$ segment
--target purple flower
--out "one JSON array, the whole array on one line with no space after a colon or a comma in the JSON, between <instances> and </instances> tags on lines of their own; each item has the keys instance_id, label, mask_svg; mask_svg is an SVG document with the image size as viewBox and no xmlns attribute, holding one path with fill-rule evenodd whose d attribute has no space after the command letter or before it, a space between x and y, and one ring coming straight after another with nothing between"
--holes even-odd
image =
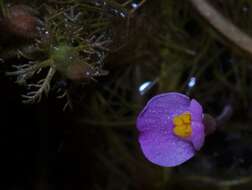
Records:
<instances>
[{"instance_id":1,"label":"purple flower","mask_svg":"<svg viewBox=\"0 0 252 190\"><path fill-rule=\"evenodd\" d=\"M200 150L204 143L205 135L205 128L203 122L203 117L202 106L197 101L179 93L165 93L154 97L149 101L137 118L137 127L139 131L139 141L142 150L146 158L157 165L169 167L180 165L194 156L198 150Z\"/></svg>"}]
</instances>

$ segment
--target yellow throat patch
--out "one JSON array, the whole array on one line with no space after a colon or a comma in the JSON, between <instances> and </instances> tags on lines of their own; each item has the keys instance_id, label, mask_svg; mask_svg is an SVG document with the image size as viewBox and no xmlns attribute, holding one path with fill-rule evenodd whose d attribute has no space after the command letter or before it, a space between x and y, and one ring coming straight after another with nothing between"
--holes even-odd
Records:
<instances>
[{"instance_id":1,"label":"yellow throat patch","mask_svg":"<svg viewBox=\"0 0 252 190\"><path fill-rule=\"evenodd\" d=\"M184 138L188 137L192 134L191 121L191 114L188 112L184 112L186 113L183 113L174 117L173 120L174 127L173 130L174 134L180 137Z\"/></svg>"}]
</instances>

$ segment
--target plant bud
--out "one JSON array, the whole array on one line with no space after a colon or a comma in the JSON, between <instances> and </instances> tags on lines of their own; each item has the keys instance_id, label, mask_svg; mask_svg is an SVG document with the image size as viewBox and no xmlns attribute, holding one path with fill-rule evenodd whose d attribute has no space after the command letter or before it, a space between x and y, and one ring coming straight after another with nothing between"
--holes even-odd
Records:
<instances>
[{"instance_id":1,"label":"plant bud","mask_svg":"<svg viewBox=\"0 0 252 190\"><path fill-rule=\"evenodd\" d=\"M10 33L16 35L16 36L28 39L33 39L40 36L38 35L40 34L39 30L42 26L42 21L40 20L35 16L34 15L35 11L30 7L25 5L15 5L8 8L7 9L7 13L1 22L2 27L1 27L4 32Z\"/></svg>"}]
</instances>

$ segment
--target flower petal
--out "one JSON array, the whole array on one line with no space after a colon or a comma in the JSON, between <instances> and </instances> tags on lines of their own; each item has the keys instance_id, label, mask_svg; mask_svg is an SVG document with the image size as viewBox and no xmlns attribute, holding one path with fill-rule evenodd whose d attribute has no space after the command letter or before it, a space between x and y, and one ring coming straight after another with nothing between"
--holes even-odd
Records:
<instances>
[{"instance_id":1,"label":"flower petal","mask_svg":"<svg viewBox=\"0 0 252 190\"><path fill-rule=\"evenodd\" d=\"M198 122L194 122L193 120L192 125L192 132L191 141L194 147L197 151L200 150L204 143L205 137L205 129L203 124Z\"/></svg>"},{"instance_id":2,"label":"flower petal","mask_svg":"<svg viewBox=\"0 0 252 190\"><path fill-rule=\"evenodd\" d=\"M198 121L202 122L203 116L203 109L201 105L194 99L192 99L190 103L190 109L189 107L190 111L190 112L192 115L192 121Z\"/></svg>"},{"instance_id":3,"label":"flower petal","mask_svg":"<svg viewBox=\"0 0 252 190\"><path fill-rule=\"evenodd\" d=\"M166 128L167 126L167 120L172 120L173 115L177 115L187 111L190 104L190 99L186 96L182 94L178 93L166 93L159 95L152 98L147 104L143 110L138 116L137 121L137 127L140 132L152 130L158 130L161 128Z\"/></svg>"},{"instance_id":4,"label":"flower petal","mask_svg":"<svg viewBox=\"0 0 252 190\"><path fill-rule=\"evenodd\" d=\"M161 133L157 131L153 132L154 131L148 131L150 132L142 133L140 134L139 141L142 150L146 158L150 161L158 165L168 167L176 166L181 164L185 162L191 158L195 155L195 151L191 143L187 141L181 139L175 136L171 133L164 133L166 132Z\"/></svg>"},{"instance_id":5,"label":"flower petal","mask_svg":"<svg viewBox=\"0 0 252 190\"><path fill-rule=\"evenodd\" d=\"M166 93L154 97L149 101L143 110L138 116L137 121L137 127L140 133L139 138L139 142L141 146L143 152L146 158L152 162L161 166L166 166L168 167L180 165L194 156L197 150L199 150L203 145L205 137L204 124L202 123L203 113L201 105L194 99L190 101L189 97L179 93ZM188 139L184 139L176 136L173 132L173 117L189 111L191 113L192 119L191 128L192 126L192 135Z\"/></svg>"}]
</instances>

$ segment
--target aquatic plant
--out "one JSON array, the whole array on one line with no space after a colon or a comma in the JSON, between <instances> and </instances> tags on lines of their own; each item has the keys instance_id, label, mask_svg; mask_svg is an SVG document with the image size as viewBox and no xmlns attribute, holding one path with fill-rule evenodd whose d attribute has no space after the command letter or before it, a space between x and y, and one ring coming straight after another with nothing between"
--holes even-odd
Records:
<instances>
[{"instance_id":1,"label":"aquatic plant","mask_svg":"<svg viewBox=\"0 0 252 190\"><path fill-rule=\"evenodd\" d=\"M37 0L33 1L23 0L18 2L29 6L38 13L27 12L43 23L41 32L45 38L25 39L25 41L7 40L0 44L0 60L1 72L17 72L10 65L18 65L38 63L53 57L53 66L58 67L51 82L50 98L35 106L18 104L20 109L13 109L13 98L15 103L20 101L19 93L26 94L32 90L27 86L45 78L50 66L46 67L22 84L29 89L20 88L13 84L13 79L17 80L17 76L6 77L2 82L1 100L6 103L9 117L27 122L37 118L31 128L17 126L17 132L10 127L10 138L2 138L5 144L9 142L13 144L13 133L20 135L21 130L26 134L16 140L18 147L27 139L27 134L38 126L47 130L44 135L39 135L46 148L50 147L50 157L42 167L43 171L47 164L49 174L41 173L45 180L35 180L29 176L29 184L41 181L46 185L48 176L51 184L56 188L87 189L131 189L159 190L164 189L233 189L251 187L251 107L251 79L251 60L239 52L241 48L233 43L223 32L212 24L198 12L197 7L192 5L192 1L174 0L146 1L143 7L127 11L137 0L118 1L110 0L75 0L51 1ZM139 147L135 125L135 120L144 103L153 95L172 91L180 92L196 99L204 106L204 111L217 117L226 105L233 109L233 116L223 122L214 134L205 139L204 146L187 162L174 168L158 167L146 160ZM208 1L215 9L241 31L252 34L252 0ZM102 77L86 77L80 82L76 76L85 76L86 72L76 73L79 69L70 69L69 61L63 52L67 52L80 60L86 60L84 66L78 61L72 67L77 68L83 67L89 71L99 65L104 69L109 70L109 75ZM75 107L73 112L62 113L57 103L66 101L55 101L54 97L63 93L66 88ZM100 37L110 42L101 50L90 48L90 44ZM7 166L6 173L10 172L20 180L20 172L15 173ZM44 154L40 148L35 150L43 155L37 158L43 160ZM8 6L0 6L6 16ZM0 37L6 36L12 32L3 32ZM31 109L31 113L23 112L24 108ZM16 1L1 1L13 5ZM76 47L83 43L83 51ZM2 155L9 155L10 151L5 152L5 147ZM10 183L14 185L15 181L11 176ZM21 187L12 187L16 189L30 189ZM10 152L15 152L16 144ZM23 169L28 173L26 164ZM91 38L93 31L96 37ZM16 156L17 160L24 157ZM16 110L16 116L11 113ZM33 132L32 137L38 137ZM16 155L21 155L19 149ZM29 141L26 146L33 144ZM127 14L134 11L133 15ZM47 132L50 137L48 142ZM33 170L30 175L34 175Z\"/></svg>"},{"instance_id":2,"label":"aquatic plant","mask_svg":"<svg viewBox=\"0 0 252 190\"><path fill-rule=\"evenodd\" d=\"M10 4L2 5L3 9L3 16L0 23L6 35L9 34L19 38L23 38L27 42L18 44L17 47L6 48L0 55L5 60L15 57L23 59L26 63L19 64L12 66L17 70L7 72L7 76L16 76L16 83L24 85L28 88L28 92L22 95L25 103L34 103L40 101L43 94L48 95L52 85L54 86L57 82L63 80L66 84L70 81L88 82L96 77L106 75L109 73L103 70L104 59L108 54L112 41L112 29L110 25L114 18L118 17L123 19L127 17L127 8L123 8L128 4L123 5L114 1L96 1L74 2L66 0L62 2L50 2L42 4L39 10L35 10L30 6L21 4L21 5ZM65 87L59 87L60 93L58 97L65 97L67 90ZM40 2L34 2L33 6ZM59 76L55 78L55 73ZM55 80L53 84L51 80Z\"/></svg>"},{"instance_id":3,"label":"aquatic plant","mask_svg":"<svg viewBox=\"0 0 252 190\"><path fill-rule=\"evenodd\" d=\"M149 101L137 118L137 127L140 133L139 136L139 141L145 156L152 162L161 166L176 166L181 164L193 157L198 150L200 150L204 143L205 135L205 127L203 123L203 114L201 105L197 101L179 93L165 93L154 97Z\"/></svg>"}]
</instances>

